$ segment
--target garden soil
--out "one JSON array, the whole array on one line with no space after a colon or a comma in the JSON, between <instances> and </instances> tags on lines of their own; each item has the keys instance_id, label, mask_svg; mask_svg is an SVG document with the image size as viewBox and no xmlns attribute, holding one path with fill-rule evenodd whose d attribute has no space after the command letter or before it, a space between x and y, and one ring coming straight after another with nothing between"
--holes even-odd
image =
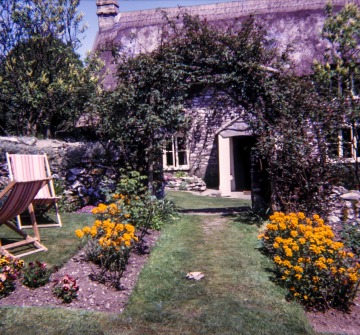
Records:
<instances>
[{"instance_id":1,"label":"garden soil","mask_svg":"<svg viewBox=\"0 0 360 335\"><path fill-rule=\"evenodd\" d=\"M52 275L50 283L42 287L34 289L29 289L17 281L16 290L8 296L0 300L0 307L9 305L24 306L42 306L57 307L69 309L77 308L92 311L97 311L113 313L121 313L124 309L130 294L136 283L139 273L149 257L149 252L140 253L133 252L130 257L128 265L121 281L122 286L120 290L99 283L90 279L93 273L98 271L97 267L86 261L84 253L82 250L73 257L60 269ZM75 279L79 288L77 299L69 303L63 303L52 294L52 290L54 285L54 281L60 279L67 274ZM158 231L152 231L144 237L146 250L150 250L154 246L159 235Z\"/></svg>"}]
</instances>

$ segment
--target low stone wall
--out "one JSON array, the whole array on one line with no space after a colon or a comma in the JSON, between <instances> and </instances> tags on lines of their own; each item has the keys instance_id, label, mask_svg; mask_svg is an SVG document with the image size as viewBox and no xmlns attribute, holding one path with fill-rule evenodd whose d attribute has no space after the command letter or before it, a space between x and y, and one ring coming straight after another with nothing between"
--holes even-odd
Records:
<instances>
[{"instance_id":1,"label":"low stone wall","mask_svg":"<svg viewBox=\"0 0 360 335\"><path fill-rule=\"evenodd\" d=\"M118 181L121 177L120 170L122 166L120 159L120 153L116 147L108 147L106 148L97 142L82 142L70 143L54 140L39 140L35 138L15 137L0 137L0 189L9 182L6 158L6 152L14 154L41 154L46 153L48 157L57 195L62 197L61 204L64 210L72 211L88 205L96 205L100 202L105 200L108 193L114 192ZM202 191L206 189L206 184L201 178L188 176L180 178L176 178L170 174L165 174L166 186L171 189L197 191Z\"/></svg>"},{"instance_id":2,"label":"low stone wall","mask_svg":"<svg viewBox=\"0 0 360 335\"><path fill-rule=\"evenodd\" d=\"M175 174L165 173L164 177L165 181L165 189L176 190L193 191L197 191L201 192L206 190L206 185L204 181L200 178L195 176L185 176L177 177Z\"/></svg>"},{"instance_id":3,"label":"low stone wall","mask_svg":"<svg viewBox=\"0 0 360 335\"><path fill-rule=\"evenodd\" d=\"M46 153L48 157L57 195L62 196L61 202L65 209L71 211L87 205L94 205L106 199L106 192L115 190L115 186L120 177L120 168L119 155L114 148L105 148L99 143L93 142L85 143L81 142L71 143L63 142L55 140L39 140L35 138L0 137L0 183L4 185L8 183L8 170L6 160L6 152L17 154L39 154Z\"/></svg>"},{"instance_id":4,"label":"low stone wall","mask_svg":"<svg viewBox=\"0 0 360 335\"><path fill-rule=\"evenodd\" d=\"M345 188L340 186L341 187L334 187L333 192L332 199L333 205L333 209L328 218L328 221L333 224L337 224L341 222L345 222L348 224L353 224L360 225L360 191L356 190L349 190Z\"/></svg>"}]
</instances>

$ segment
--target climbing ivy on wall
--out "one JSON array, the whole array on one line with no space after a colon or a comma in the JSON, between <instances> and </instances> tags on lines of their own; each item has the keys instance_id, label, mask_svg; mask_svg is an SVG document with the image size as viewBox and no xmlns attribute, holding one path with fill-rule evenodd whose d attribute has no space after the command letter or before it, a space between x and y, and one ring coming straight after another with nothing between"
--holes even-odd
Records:
<instances>
[{"instance_id":1,"label":"climbing ivy on wall","mask_svg":"<svg viewBox=\"0 0 360 335\"><path fill-rule=\"evenodd\" d=\"M313 80L307 77L298 78L288 57L290 49L280 53L275 42L267 37L266 30L253 16L244 21L235 21L221 29L203 20L184 14L181 18L182 26L177 25L175 21L168 20L162 33L162 42L153 52L130 57L118 49L117 89L110 93L102 115L102 131L112 139L116 139L130 157L137 157L136 162L153 174L166 139L176 132L185 131L190 121L184 111L188 100L203 94L212 94L214 109L230 108L248 122L258 140L256 150L257 160L266 160L270 179L271 198L269 207L286 211L297 210L326 213L330 190L330 182L334 182L337 175L328 159L327 133L333 131L338 126L336 117L328 118L329 108L325 98L319 94Z\"/></svg>"}]
</instances>

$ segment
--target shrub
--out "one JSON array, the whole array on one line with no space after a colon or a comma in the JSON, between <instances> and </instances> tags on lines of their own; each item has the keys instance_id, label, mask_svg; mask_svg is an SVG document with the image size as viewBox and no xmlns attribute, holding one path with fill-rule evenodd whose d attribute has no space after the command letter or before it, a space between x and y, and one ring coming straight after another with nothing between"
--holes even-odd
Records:
<instances>
[{"instance_id":1,"label":"shrub","mask_svg":"<svg viewBox=\"0 0 360 335\"><path fill-rule=\"evenodd\" d=\"M22 283L26 286L30 288L35 288L46 285L49 281L51 273L46 267L47 267L46 263L42 263L38 261L34 262L31 262L24 268L23 273L23 278Z\"/></svg>"},{"instance_id":2,"label":"shrub","mask_svg":"<svg viewBox=\"0 0 360 335\"><path fill-rule=\"evenodd\" d=\"M73 301L73 300L77 298L77 293L79 289L79 287L77 284L75 279L68 275L66 275L62 278L54 281L53 292L54 295L65 303L69 303Z\"/></svg>"},{"instance_id":3,"label":"shrub","mask_svg":"<svg viewBox=\"0 0 360 335\"><path fill-rule=\"evenodd\" d=\"M342 239L347 248L348 248L358 256L360 256L360 227L358 223L355 223L351 224L345 224L341 234Z\"/></svg>"},{"instance_id":4,"label":"shrub","mask_svg":"<svg viewBox=\"0 0 360 335\"><path fill-rule=\"evenodd\" d=\"M10 256L0 255L0 298L4 297L11 293L15 288L15 280L19 277L20 271L24 265L23 260L19 260Z\"/></svg>"},{"instance_id":5,"label":"shrub","mask_svg":"<svg viewBox=\"0 0 360 335\"><path fill-rule=\"evenodd\" d=\"M147 177L142 175L136 171L131 171L121 170L122 176L123 176L116 187L117 195L113 196L118 203L121 202L121 205L130 216L132 224L136 226L137 230L141 231L139 237L140 242L150 228L160 230L164 223L173 221L177 215L177 211L173 202L163 199L158 199L154 196L151 195L146 185Z\"/></svg>"},{"instance_id":6,"label":"shrub","mask_svg":"<svg viewBox=\"0 0 360 335\"><path fill-rule=\"evenodd\" d=\"M99 216L92 227L85 227L81 230L79 229L75 231L76 235L80 238L86 237L90 240L86 247L86 255L88 260L99 265L100 271L97 275L94 271L93 278L104 283L108 281L116 288L120 288L120 281L127 264L131 249L138 240L135 234L135 227L129 222L130 218L130 214L126 210L123 205L123 201L126 201L125 197L119 197L117 202L108 205L101 204L93 209L93 213Z\"/></svg>"},{"instance_id":7,"label":"shrub","mask_svg":"<svg viewBox=\"0 0 360 335\"><path fill-rule=\"evenodd\" d=\"M276 281L287 288L289 292L289 297L296 299L308 308L326 309L331 307L348 310L356 294L359 283L359 273L360 265L355 261L353 253L345 251L342 243L335 240L333 231L318 215L314 215L311 219L306 217L302 212L287 214L277 212L271 216L264 232L258 237L262 239L265 249L272 255L276 268Z\"/></svg>"}]
</instances>

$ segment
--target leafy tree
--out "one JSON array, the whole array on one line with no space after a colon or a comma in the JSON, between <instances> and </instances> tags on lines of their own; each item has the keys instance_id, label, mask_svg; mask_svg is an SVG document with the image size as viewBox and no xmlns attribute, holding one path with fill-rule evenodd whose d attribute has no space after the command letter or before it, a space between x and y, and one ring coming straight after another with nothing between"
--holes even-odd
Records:
<instances>
[{"instance_id":1,"label":"leafy tree","mask_svg":"<svg viewBox=\"0 0 360 335\"><path fill-rule=\"evenodd\" d=\"M10 134L54 137L57 133L73 129L77 118L84 110L87 103L94 93L97 85L97 78L93 73L98 64L95 58L91 65L85 69L75 50L79 44L80 23L83 16L77 14L77 7L80 1L58 0L37 1L25 0L14 0L10 2L1 2L0 13L5 21L2 27L3 48L0 56L0 107L2 123L4 127L3 131Z\"/></svg>"},{"instance_id":2,"label":"leafy tree","mask_svg":"<svg viewBox=\"0 0 360 335\"><path fill-rule=\"evenodd\" d=\"M78 13L77 8L79 4L80 0L0 0L0 18L1 22L0 29L0 61L19 43L26 41L35 36L47 37L51 35L63 41L67 46L71 46L75 50L79 47L80 43L79 35L85 31L86 26L82 24L83 13Z\"/></svg>"},{"instance_id":3,"label":"leafy tree","mask_svg":"<svg viewBox=\"0 0 360 335\"><path fill-rule=\"evenodd\" d=\"M320 93L328 99L329 110L336 111L336 116L331 137L338 146L337 140L340 129L350 127L353 136L352 147L353 152L357 151L357 143L360 143L359 119L360 115L360 40L360 9L354 4L348 4L336 14L333 11L333 6L330 1L325 8L327 16L322 31L322 36L328 43L323 62L315 61L314 66L314 77ZM357 180L357 184L360 186L359 167L356 159L355 166L355 176Z\"/></svg>"}]
</instances>

